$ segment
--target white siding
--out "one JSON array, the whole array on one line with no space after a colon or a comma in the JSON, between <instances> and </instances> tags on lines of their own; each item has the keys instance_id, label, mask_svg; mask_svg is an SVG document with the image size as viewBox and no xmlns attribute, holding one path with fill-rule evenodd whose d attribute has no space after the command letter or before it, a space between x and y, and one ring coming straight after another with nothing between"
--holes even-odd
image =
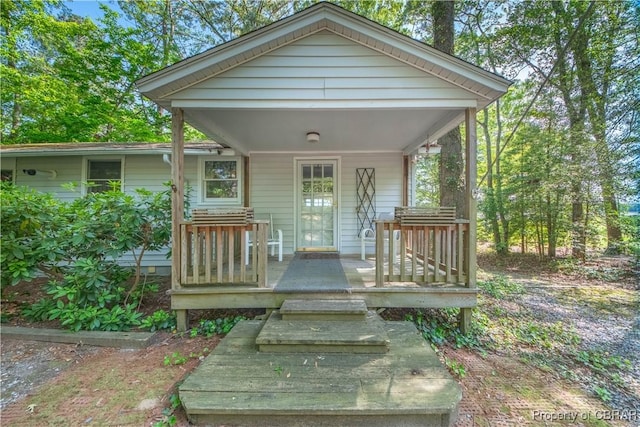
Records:
<instances>
[{"instance_id":1,"label":"white siding","mask_svg":"<svg viewBox=\"0 0 640 427\"><path fill-rule=\"evenodd\" d=\"M163 184L171 180L171 166L163 161L161 153L154 155L130 155L125 157L124 186L126 192L132 192L138 188L143 188L155 192L165 191L168 188Z\"/></svg>"},{"instance_id":2,"label":"white siding","mask_svg":"<svg viewBox=\"0 0 640 427\"><path fill-rule=\"evenodd\" d=\"M68 156L29 157L15 159L16 170L15 181L16 185L28 186L42 192L54 193L58 199L69 202L81 196L81 188L83 165L87 157L76 155ZM163 162L161 154L154 155L143 155L115 156L124 159L124 187L126 192L133 193L136 188L143 188L153 191L162 191L167 188L162 184L171 179L171 169L169 165ZM169 267L171 263L166 256L166 251L146 252L143 262L143 266ZM56 178L51 179L44 175L37 174L33 176L23 173L23 169L50 170L55 170L57 174ZM133 259L129 254L120 259L122 264L132 266L134 265ZM195 156L187 156L187 165L196 165ZM76 184L76 192L62 186L69 183ZM108 158L114 158L114 156L89 156L93 159ZM172 215L169 211L166 215ZM8 159L4 159L4 164Z\"/></svg>"},{"instance_id":3,"label":"white siding","mask_svg":"<svg viewBox=\"0 0 640 427\"><path fill-rule=\"evenodd\" d=\"M376 180L376 212L393 212L394 207L400 205L402 190L402 153L379 153L375 154L349 153L335 153L327 157L339 156L341 161L340 177L341 181L339 208L339 248L342 254L356 254L360 252L356 208L357 203L356 190L356 168L375 168ZM293 254L295 241L294 237L294 185L295 167L294 158L302 158L308 155L302 153L253 154L250 161L251 173L250 191L251 195L250 205L254 207L257 216L272 213L275 227L283 230L284 238L284 253Z\"/></svg>"},{"instance_id":4,"label":"white siding","mask_svg":"<svg viewBox=\"0 0 640 427\"><path fill-rule=\"evenodd\" d=\"M357 204L356 185L356 168L375 168L376 213L384 213L393 212L395 207L401 205L402 197L402 153L366 154L356 154L347 154L342 156L342 201L340 210L341 230L341 252L347 254L360 254L360 247L359 232L356 209Z\"/></svg>"},{"instance_id":5,"label":"white siding","mask_svg":"<svg viewBox=\"0 0 640 427\"><path fill-rule=\"evenodd\" d=\"M42 192L51 193L55 193L60 200L69 201L81 196L81 190L80 186L82 171L82 156L55 156L53 157L29 157L16 159L16 166L15 185L21 185L28 186ZM49 170L55 170L57 175L55 178L51 179L44 175L37 174L33 176L23 173L24 169ZM78 184L75 192L62 186L69 183Z\"/></svg>"},{"instance_id":6,"label":"white siding","mask_svg":"<svg viewBox=\"0 0 640 427\"><path fill-rule=\"evenodd\" d=\"M261 219L265 215L272 214L274 228L283 230L283 252L291 254L294 250L294 177L295 172L294 167L293 154L255 154L250 156L250 204L254 209L256 216Z\"/></svg>"},{"instance_id":7,"label":"white siding","mask_svg":"<svg viewBox=\"0 0 640 427\"><path fill-rule=\"evenodd\" d=\"M342 101L365 100L435 100L468 99L471 95L466 91L388 56L329 32L325 31L302 39L238 66L213 78L200 82L174 95L175 100L333 100Z\"/></svg>"}]
</instances>

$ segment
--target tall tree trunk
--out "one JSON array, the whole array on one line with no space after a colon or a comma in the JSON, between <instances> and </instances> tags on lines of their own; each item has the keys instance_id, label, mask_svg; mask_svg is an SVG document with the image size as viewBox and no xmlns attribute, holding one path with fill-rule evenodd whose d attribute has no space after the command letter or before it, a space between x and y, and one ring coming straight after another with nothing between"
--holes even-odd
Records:
<instances>
[{"instance_id":1,"label":"tall tree trunk","mask_svg":"<svg viewBox=\"0 0 640 427\"><path fill-rule=\"evenodd\" d=\"M583 25L578 32L572 51L576 59L577 75L581 91L587 101L587 109L591 126L591 134L595 141L596 158L599 168L599 181L602 193L607 233L607 253L618 254L622 236L619 220L619 213L617 200L615 192L613 163L606 136L606 97L609 91L613 55L610 55L604 63L604 69L600 71L600 92L596 84L592 62L589 53L589 45L592 36ZM612 41L618 28L610 28L608 37L604 37L610 51L616 48ZM616 8L614 4L614 9L610 9L609 13L615 13Z\"/></svg>"},{"instance_id":2,"label":"tall tree trunk","mask_svg":"<svg viewBox=\"0 0 640 427\"><path fill-rule=\"evenodd\" d=\"M573 150L570 154L569 177L571 181L572 225L572 256L584 260L586 247L586 231L584 209L583 179L584 175L582 168L584 164L585 126L587 102L584 94L580 91L576 96L572 90L574 85L566 57L560 56L558 60L558 83L568 115L570 128L569 133L569 143ZM565 40L562 40L561 29L564 24L565 12L560 2L551 2L556 22L554 38L555 48L558 54L562 51Z\"/></svg>"},{"instance_id":3,"label":"tall tree trunk","mask_svg":"<svg viewBox=\"0 0 640 427\"><path fill-rule=\"evenodd\" d=\"M441 149L439 169L440 173L440 206L454 206L459 217L463 215L465 203L465 194L463 184L463 175L464 167L460 128L457 127L438 140ZM437 1L432 4L434 47L443 52L450 54L454 54L454 1Z\"/></svg>"}]
</instances>

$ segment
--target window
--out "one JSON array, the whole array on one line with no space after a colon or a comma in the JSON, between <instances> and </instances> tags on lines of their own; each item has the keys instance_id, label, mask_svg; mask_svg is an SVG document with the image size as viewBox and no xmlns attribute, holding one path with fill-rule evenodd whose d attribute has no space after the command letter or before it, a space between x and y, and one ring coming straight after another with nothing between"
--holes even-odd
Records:
<instances>
[{"instance_id":1,"label":"window","mask_svg":"<svg viewBox=\"0 0 640 427\"><path fill-rule=\"evenodd\" d=\"M229 159L222 160L218 158L213 159L209 158L203 158L200 164L201 168L202 186L202 202L207 202L223 204L240 203L240 165L238 159Z\"/></svg>"},{"instance_id":2,"label":"window","mask_svg":"<svg viewBox=\"0 0 640 427\"><path fill-rule=\"evenodd\" d=\"M122 169L123 163L122 159L113 159L103 160L89 159L87 162L86 177L87 187L87 192L103 192L112 189L112 182L117 182L122 188Z\"/></svg>"}]
</instances>

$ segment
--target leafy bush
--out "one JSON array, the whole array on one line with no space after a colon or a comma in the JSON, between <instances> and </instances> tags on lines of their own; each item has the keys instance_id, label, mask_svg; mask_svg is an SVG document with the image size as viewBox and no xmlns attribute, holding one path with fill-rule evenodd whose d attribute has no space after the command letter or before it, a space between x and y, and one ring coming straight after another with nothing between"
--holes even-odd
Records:
<instances>
[{"instance_id":1,"label":"leafy bush","mask_svg":"<svg viewBox=\"0 0 640 427\"><path fill-rule=\"evenodd\" d=\"M169 313L164 310L159 310L150 315L143 319L141 323L141 328L150 330L152 332L159 330L170 330L175 328L176 324L176 318L175 313Z\"/></svg>"},{"instance_id":2,"label":"leafy bush","mask_svg":"<svg viewBox=\"0 0 640 427\"><path fill-rule=\"evenodd\" d=\"M64 206L50 194L42 193L26 187L16 186L2 181L0 185L1 197L0 226L0 290L10 285L14 285L24 280L30 281L37 276L39 270L52 273L56 264L62 257L62 249L53 244L58 236L60 228L65 226L57 221L64 216Z\"/></svg>"},{"instance_id":3,"label":"leafy bush","mask_svg":"<svg viewBox=\"0 0 640 427\"><path fill-rule=\"evenodd\" d=\"M146 251L160 249L169 243L171 230L170 201L170 190L154 193L144 190L136 190L135 194L127 194L117 190L88 194L71 202L63 202L25 187L2 184L0 267L2 271L2 288L43 274L50 278L45 290L51 297L50 302L42 300L23 312L33 320L58 319L62 325L75 330L124 330L140 325L142 315L137 312L137 305L146 291L138 289L141 262ZM121 267L117 260L125 254L133 255L136 265L132 287L127 290L125 284L131 277L133 271ZM146 290L157 289L150 284Z\"/></svg>"},{"instance_id":4,"label":"leafy bush","mask_svg":"<svg viewBox=\"0 0 640 427\"><path fill-rule=\"evenodd\" d=\"M210 337L216 334L227 334L239 321L247 319L243 316L237 315L239 316L232 317L218 318L214 320L201 320L199 325L191 330L190 337L195 337L199 335L203 335L207 337Z\"/></svg>"}]
</instances>

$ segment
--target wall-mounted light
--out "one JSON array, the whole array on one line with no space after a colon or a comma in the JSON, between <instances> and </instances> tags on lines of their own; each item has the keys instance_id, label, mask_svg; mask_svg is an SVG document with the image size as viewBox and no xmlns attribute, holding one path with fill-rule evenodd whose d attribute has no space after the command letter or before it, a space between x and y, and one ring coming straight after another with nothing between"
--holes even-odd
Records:
<instances>
[{"instance_id":1,"label":"wall-mounted light","mask_svg":"<svg viewBox=\"0 0 640 427\"><path fill-rule=\"evenodd\" d=\"M53 179L57 177L57 172L54 170L46 170L26 169L22 169L23 173L29 176L46 176L50 179Z\"/></svg>"},{"instance_id":2,"label":"wall-mounted light","mask_svg":"<svg viewBox=\"0 0 640 427\"><path fill-rule=\"evenodd\" d=\"M319 132L311 131L306 134L307 140L307 142L312 143L318 143L320 139L320 135Z\"/></svg>"},{"instance_id":3,"label":"wall-mounted light","mask_svg":"<svg viewBox=\"0 0 640 427\"><path fill-rule=\"evenodd\" d=\"M441 151L441 145L440 145L436 143L430 143L427 145L421 146L418 150L418 154L423 155L430 155L439 154Z\"/></svg>"}]
</instances>

